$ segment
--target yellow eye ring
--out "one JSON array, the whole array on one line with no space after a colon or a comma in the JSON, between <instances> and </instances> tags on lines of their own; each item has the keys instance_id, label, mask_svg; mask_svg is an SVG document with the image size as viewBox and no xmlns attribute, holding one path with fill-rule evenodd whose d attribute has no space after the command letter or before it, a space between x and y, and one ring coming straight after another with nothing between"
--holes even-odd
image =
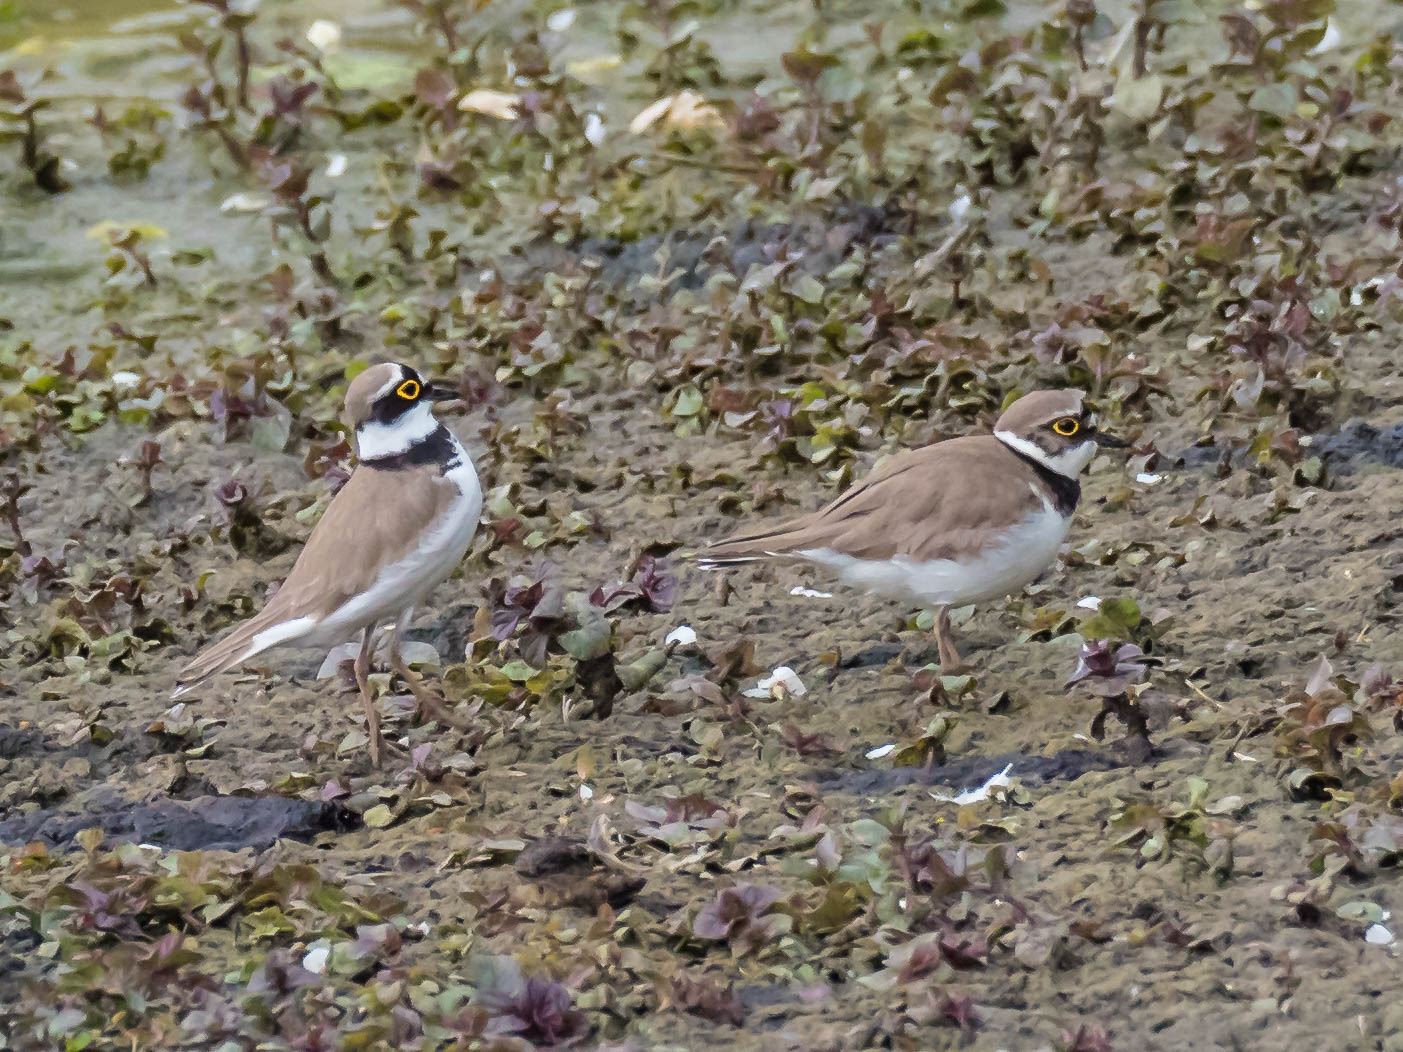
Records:
<instances>
[{"instance_id":1,"label":"yellow eye ring","mask_svg":"<svg viewBox=\"0 0 1403 1052\"><path fill-rule=\"evenodd\" d=\"M396 394L403 399L411 401L419 397L420 391L420 385L418 381L411 379L405 379L396 389Z\"/></svg>"},{"instance_id":2,"label":"yellow eye ring","mask_svg":"<svg viewBox=\"0 0 1403 1052\"><path fill-rule=\"evenodd\" d=\"M1059 419L1053 423L1053 430L1058 434L1064 437L1070 437L1076 434L1080 429L1080 424L1078 420L1069 417Z\"/></svg>"}]
</instances>

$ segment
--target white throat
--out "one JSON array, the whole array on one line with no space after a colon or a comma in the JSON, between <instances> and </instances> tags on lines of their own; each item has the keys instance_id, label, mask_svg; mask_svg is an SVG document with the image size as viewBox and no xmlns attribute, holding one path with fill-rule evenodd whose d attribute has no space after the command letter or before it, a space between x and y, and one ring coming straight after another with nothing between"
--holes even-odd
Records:
<instances>
[{"instance_id":1,"label":"white throat","mask_svg":"<svg viewBox=\"0 0 1403 1052\"><path fill-rule=\"evenodd\" d=\"M435 432L439 426L429 402L421 402L388 424L372 420L364 423L356 430L357 454L362 461L403 454Z\"/></svg>"},{"instance_id":2,"label":"white throat","mask_svg":"<svg viewBox=\"0 0 1403 1052\"><path fill-rule=\"evenodd\" d=\"M1088 439L1055 455L1049 454L1033 442L1006 431L995 431L995 436L1007 446L1052 471L1069 479L1076 479L1094 457L1097 448L1094 439Z\"/></svg>"}]
</instances>

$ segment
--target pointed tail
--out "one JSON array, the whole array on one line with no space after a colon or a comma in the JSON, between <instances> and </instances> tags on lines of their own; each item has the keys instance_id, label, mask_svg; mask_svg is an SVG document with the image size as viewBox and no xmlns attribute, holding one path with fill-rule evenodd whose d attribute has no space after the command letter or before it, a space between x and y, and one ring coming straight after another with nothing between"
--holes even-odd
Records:
<instances>
[{"instance_id":1,"label":"pointed tail","mask_svg":"<svg viewBox=\"0 0 1403 1052\"><path fill-rule=\"evenodd\" d=\"M791 558L795 553L794 542L797 538L799 523L790 522L762 531L735 536L708 546L697 555L697 562L702 568L713 569L773 559Z\"/></svg>"},{"instance_id":2,"label":"pointed tail","mask_svg":"<svg viewBox=\"0 0 1403 1052\"><path fill-rule=\"evenodd\" d=\"M223 638L200 652L177 676L177 685L171 695L172 699L181 697L209 678L245 661L265 650L303 634L315 624L315 619L308 617L296 618L269 625L266 615L271 612L266 609L263 613L240 625Z\"/></svg>"}]
</instances>

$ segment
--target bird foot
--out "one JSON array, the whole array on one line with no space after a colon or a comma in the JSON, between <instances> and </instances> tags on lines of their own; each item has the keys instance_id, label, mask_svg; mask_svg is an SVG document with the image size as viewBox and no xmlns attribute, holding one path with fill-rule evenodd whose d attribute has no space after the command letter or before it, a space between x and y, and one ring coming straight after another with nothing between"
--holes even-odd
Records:
<instances>
[{"instance_id":1,"label":"bird foot","mask_svg":"<svg viewBox=\"0 0 1403 1052\"><path fill-rule=\"evenodd\" d=\"M396 665L394 670L404 682L407 688L415 699L416 705L414 716L414 724L419 724L431 718L442 724L466 731L470 727L455 716L443 695L426 684L423 678L411 670L401 662Z\"/></svg>"}]
</instances>

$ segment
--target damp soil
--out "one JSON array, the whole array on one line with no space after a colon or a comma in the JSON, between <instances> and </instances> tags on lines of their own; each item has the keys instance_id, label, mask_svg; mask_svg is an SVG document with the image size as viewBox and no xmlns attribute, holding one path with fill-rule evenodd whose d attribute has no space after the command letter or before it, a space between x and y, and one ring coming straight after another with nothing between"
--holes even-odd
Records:
<instances>
[{"instance_id":1,"label":"damp soil","mask_svg":"<svg viewBox=\"0 0 1403 1052\"><path fill-rule=\"evenodd\" d=\"M479 938L500 953L577 935L605 910L663 922L737 881L792 883L774 832L818 811L844 823L901 813L914 836L966 822L991 822L1017 849L1000 896L1022 923L1057 932L1043 955L994 951L947 986L979 1008L972 1048L1049 1048L1085 1020L1105 1028L1115 1049L1403 1047L1398 954L1289 896L1308 884L1318 802L1291 798L1264 711L1302 683L1322 654L1356 679L1372 664L1403 669L1403 428L1387 397L1312 438L1327 470L1307 501L1282 511L1262 473L1196 445L1177 410L1149 416L1136 439L1184 452L1137 482L1114 453L1093 462L1062 560L1020 598L962 614L957 633L974 680L969 692L938 698L914 679L933 648L906 608L838 590L810 570L740 568L726 589L676 558L681 583L672 612L629 618L622 645L638 650L685 622L707 647L749 639L757 667L791 666L808 688L804 696L742 698L718 707L670 683L706 668L698 650L682 647L648 688L620 697L608 718L579 718L557 704L483 719L484 731L412 726L407 703L388 701L390 735L443 756L471 754L448 800L410 808L384 826L363 822L363 794L390 793L414 778L404 749L376 773L359 747L340 748L360 706L343 677L315 678L323 654L281 651L222 681L189 706L190 727L168 730L174 674L200 644L287 572L314 520L294 513L328 493L302 470L305 451L266 452L242 437L222 444L206 419L167 425L150 500L115 463L151 436L145 427L114 421L81 435L47 433L16 459L31 485L20 506L35 551L69 550L147 575L170 628L130 672L42 659L0 675L0 844L77 853L84 829L173 852L245 852L314 866L329 879L373 878L413 923L452 931L481 922L485 902L517 913ZM625 388L602 366L573 387L573 408L587 428L552 444L550 461L494 459L490 442L521 407L484 405L450 417L490 485L510 484L607 526L550 555L568 587L587 587L649 546L688 550L735 527L737 492L774 494L756 516L819 506L832 491L817 471L755 456L751 440L723 433L681 436L659 415L657 390ZM673 1011L615 1020L635 1048L888 1048L896 997L820 960L806 971L737 960L723 950L676 952L736 989L744 1026ZM547 245L497 260L483 246L472 261L520 279L598 261L599 279L629 299L664 248L687 290L705 289L712 274L793 252L813 274L826 274L855 240L877 253L907 220L854 205L801 220ZM1175 713L1154 723L1155 753L1134 763L1116 743L1089 738L1096 700L1065 688L1080 639L1039 629L1028 611L1120 594L1168 614L1154 651L1179 671L1156 682ZM1186 801L1194 778L1235 803L1234 873L1221 883L1180 858L1162 862L1116 846L1107 822L1134 800ZM591 843L601 816L623 827L629 801L650 806L696 793L736 813L725 860L658 850L611 869ZM173 231L206 203L170 196L195 158L177 149L162 174L130 191L98 179L81 185L44 220L29 211L14 236L63 256L98 217L152 208ZM539 562L532 551L478 548L417 617L411 637L460 662L489 579ZM25 311L1 310L33 346L57 349L95 321L82 308L102 277L94 262L57 288L41 266L3 270L0 293L33 300ZM209 527L222 513L210 487L236 473L257 496L279 538L264 559L242 555ZM266 235L224 215L203 230L219 246L222 287L260 287ZM1092 241L1057 244L1054 278L1039 289L1048 304L1082 298L1106 254ZM881 746L913 743L942 712L955 714L941 757L897 767ZM1403 889L1382 870L1338 890L1403 917ZM1351 358L1351 370L1392 378L1395 330ZM27 946L10 940L0 972L0 1003L21 988ZM143 309L156 318L201 311L186 293L160 288ZM1007 770L1015 790L965 807L948 800ZM180 586L209 570L202 594L231 602L219 611L181 609ZM957 1030L912 1025L909 1048L958 1047ZM787 724L826 743L820 757L784 745ZM18 610L6 627L38 637L58 629ZM374 209L364 185L339 190L341 207ZM1169 381L1166 406L1190 406L1194 384ZM1403 737L1379 746L1384 763L1403 764ZM797 586L837 592L829 598L790 594ZM34 196L7 183L8 205ZM376 146L353 144L353 167ZM859 475L879 452L858 452Z\"/></svg>"}]
</instances>

